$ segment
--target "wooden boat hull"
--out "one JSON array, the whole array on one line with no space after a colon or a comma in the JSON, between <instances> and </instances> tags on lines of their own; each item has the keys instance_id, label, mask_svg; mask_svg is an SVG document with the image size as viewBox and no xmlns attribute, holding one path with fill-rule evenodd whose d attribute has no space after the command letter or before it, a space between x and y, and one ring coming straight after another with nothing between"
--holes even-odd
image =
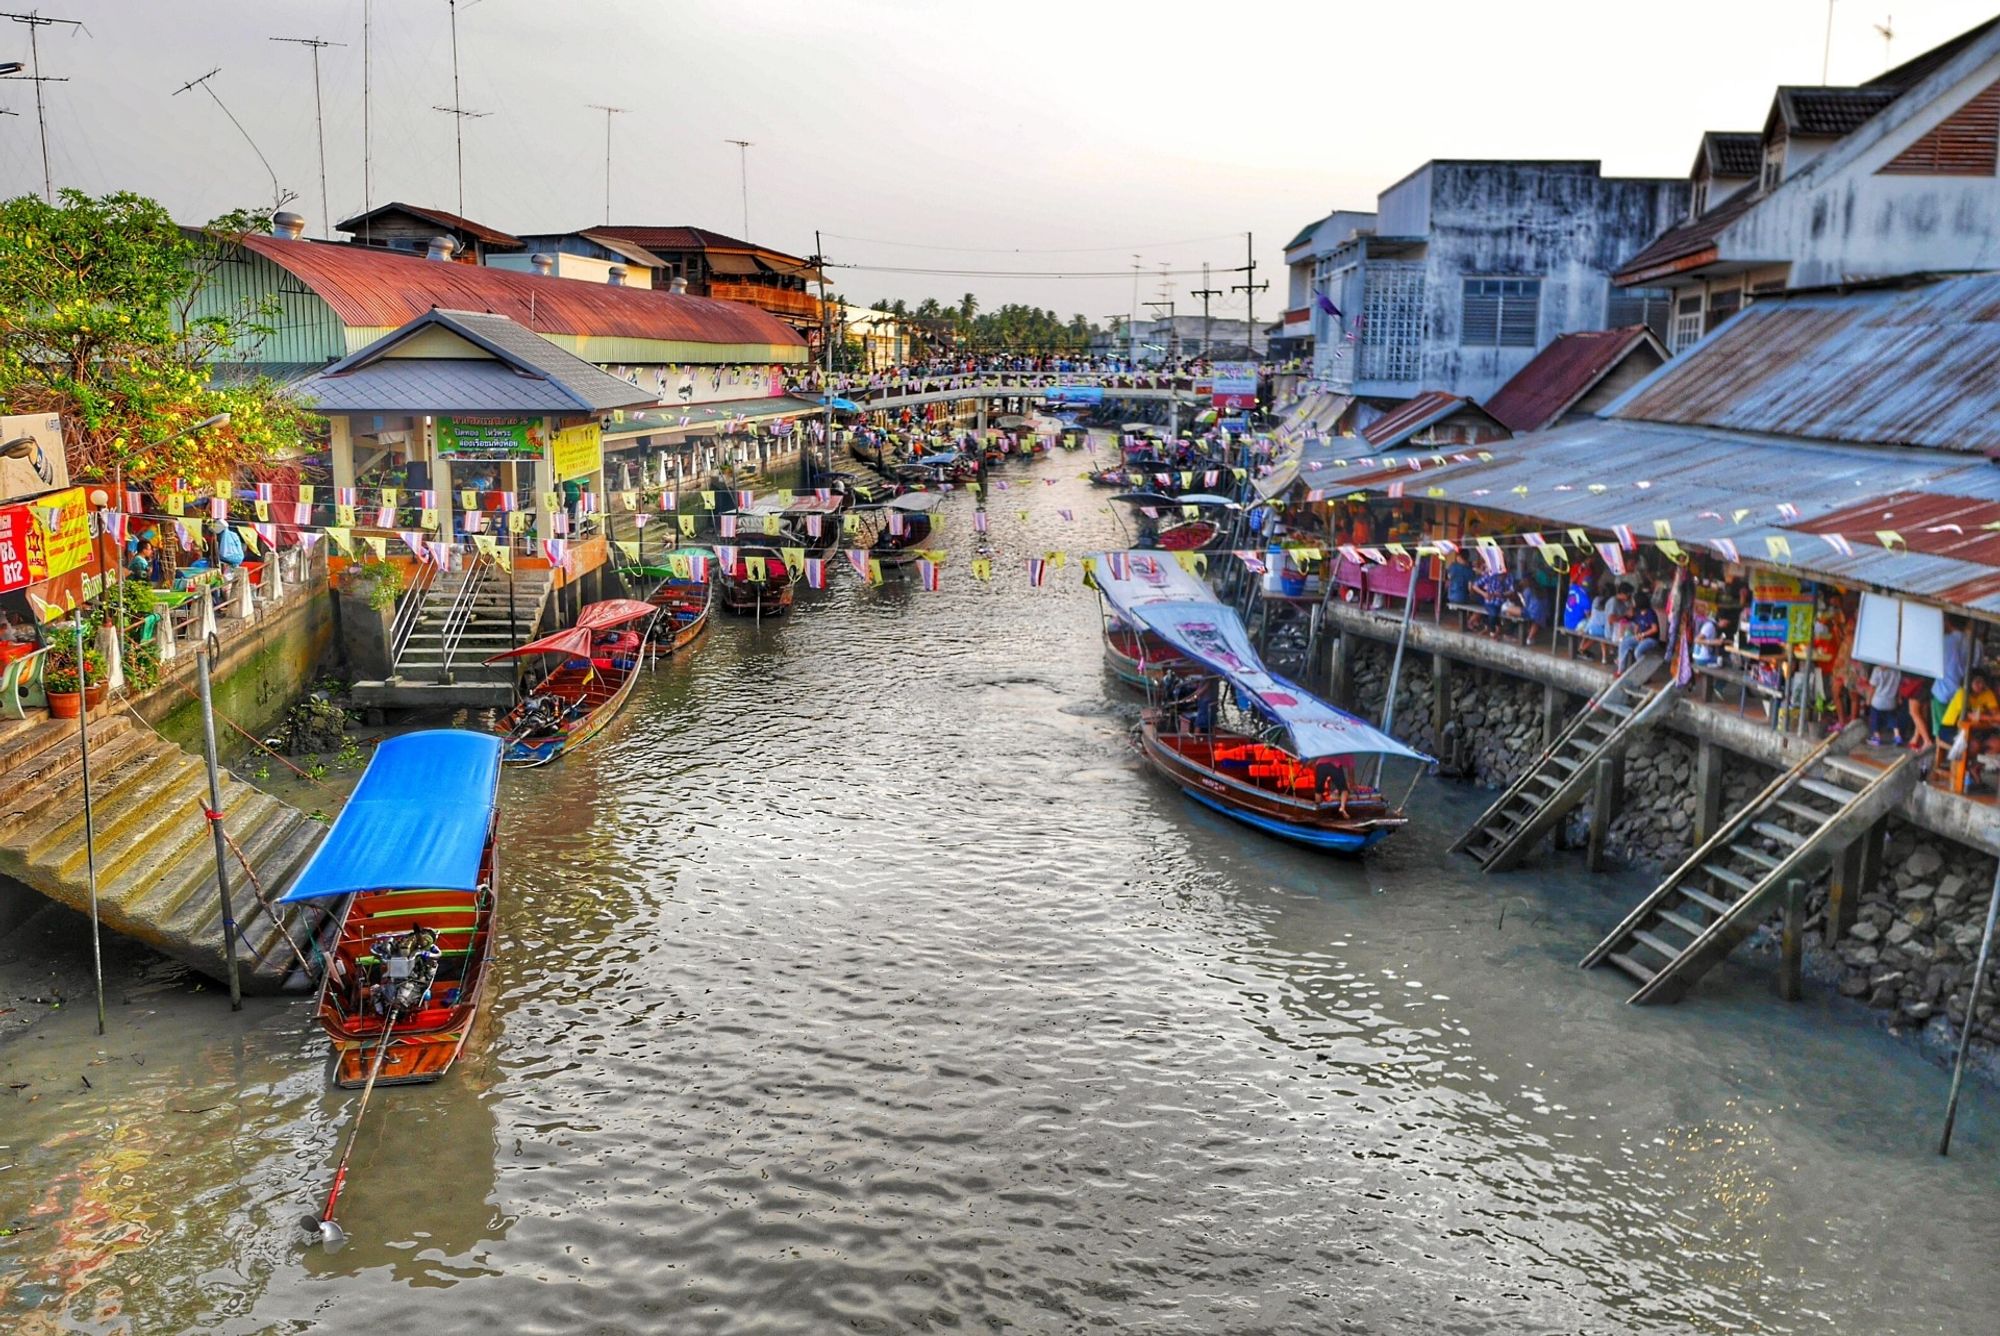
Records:
<instances>
[{"instance_id":1,"label":"wooden boat hull","mask_svg":"<svg viewBox=\"0 0 2000 1336\"><path fill-rule=\"evenodd\" d=\"M1250 776L1232 773L1209 758L1233 746L1258 746L1255 740L1226 734L1206 735L1161 733L1158 718L1149 712L1140 727L1141 748L1150 763L1188 796L1220 814L1263 833L1310 848L1341 853L1363 853L1408 823L1404 814L1388 809L1379 797L1351 799L1348 816L1341 816L1338 804L1282 792L1269 783L1255 783Z\"/></svg>"},{"instance_id":2,"label":"wooden boat hull","mask_svg":"<svg viewBox=\"0 0 2000 1336\"><path fill-rule=\"evenodd\" d=\"M1104 656L1107 667L1122 682L1142 690L1169 671L1192 667L1190 661L1150 635L1124 627L1107 625L1104 634Z\"/></svg>"},{"instance_id":3,"label":"wooden boat hull","mask_svg":"<svg viewBox=\"0 0 2000 1336\"><path fill-rule=\"evenodd\" d=\"M757 582L727 578L718 581L718 601L723 610L737 616L754 616L769 617L782 615L790 609L795 596L790 581L774 581Z\"/></svg>"},{"instance_id":4,"label":"wooden boat hull","mask_svg":"<svg viewBox=\"0 0 2000 1336\"><path fill-rule=\"evenodd\" d=\"M1222 535L1223 529L1214 522L1206 519L1196 519L1160 528L1158 532L1158 546L1165 551L1191 551L1203 549L1216 542Z\"/></svg>"},{"instance_id":5,"label":"wooden boat hull","mask_svg":"<svg viewBox=\"0 0 2000 1336\"><path fill-rule=\"evenodd\" d=\"M634 658L628 667L583 669L567 665L555 671L536 688L539 694L554 694L565 700L583 700L584 714L553 737L509 741L502 753L502 765L521 767L540 766L575 751L597 737L624 706L639 677L639 660ZM496 725L503 737L511 737L518 726L525 702Z\"/></svg>"},{"instance_id":6,"label":"wooden boat hull","mask_svg":"<svg viewBox=\"0 0 2000 1336\"><path fill-rule=\"evenodd\" d=\"M438 931L444 956L431 995L435 1002L404 1018L391 1030L378 1085L423 1084L444 1077L462 1051L482 1014L489 953L498 909L498 894L492 888L484 892L404 891L361 892L349 897L340 917L317 1002L318 1020L333 1045L333 1082L343 1089L364 1085L385 1026L367 1005L364 993L371 956L367 953L373 937L382 932L403 931L420 923ZM490 888L493 874L489 849L486 875Z\"/></svg>"}]
</instances>

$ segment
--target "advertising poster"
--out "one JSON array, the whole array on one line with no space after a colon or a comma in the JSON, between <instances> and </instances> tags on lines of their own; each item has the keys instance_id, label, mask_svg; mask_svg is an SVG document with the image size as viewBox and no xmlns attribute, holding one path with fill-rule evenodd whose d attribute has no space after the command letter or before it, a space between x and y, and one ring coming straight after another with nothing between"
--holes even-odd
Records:
<instances>
[{"instance_id":1,"label":"advertising poster","mask_svg":"<svg viewBox=\"0 0 2000 1336\"><path fill-rule=\"evenodd\" d=\"M584 477L601 469L603 460L602 431L600 424L592 422L584 425L561 429L555 433L550 451L555 480L559 482Z\"/></svg>"},{"instance_id":2,"label":"advertising poster","mask_svg":"<svg viewBox=\"0 0 2000 1336\"><path fill-rule=\"evenodd\" d=\"M540 458L545 436L538 417L461 415L436 418L436 451L441 458L499 461L521 458Z\"/></svg>"},{"instance_id":3,"label":"advertising poster","mask_svg":"<svg viewBox=\"0 0 2000 1336\"><path fill-rule=\"evenodd\" d=\"M39 620L46 621L74 606L81 599L84 569L89 564L91 539L87 504L83 488L71 488L27 502L0 507L0 596L24 591ZM17 599L7 598L7 607L17 607Z\"/></svg>"},{"instance_id":4,"label":"advertising poster","mask_svg":"<svg viewBox=\"0 0 2000 1336\"><path fill-rule=\"evenodd\" d=\"M1218 363L1213 367L1211 398L1211 405L1218 410L1235 410L1252 409L1256 406L1258 381L1256 364L1247 362L1235 363Z\"/></svg>"}]
</instances>

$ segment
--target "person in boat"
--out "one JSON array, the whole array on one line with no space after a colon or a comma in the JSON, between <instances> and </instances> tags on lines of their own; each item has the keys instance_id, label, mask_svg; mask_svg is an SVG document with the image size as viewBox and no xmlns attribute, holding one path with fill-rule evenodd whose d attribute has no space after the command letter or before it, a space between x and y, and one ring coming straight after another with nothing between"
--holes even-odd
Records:
<instances>
[{"instance_id":1,"label":"person in boat","mask_svg":"<svg viewBox=\"0 0 2000 1336\"><path fill-rule=\"evenodd\" d=\"M1329 757L1320 759L1316 764L1318 775L1318 800L1322 803L1337 802L1340 814L1344 818L1349 816L1348 804L1352 791L1351 773L1345 758Z\"/></svg>"}]
</instances>

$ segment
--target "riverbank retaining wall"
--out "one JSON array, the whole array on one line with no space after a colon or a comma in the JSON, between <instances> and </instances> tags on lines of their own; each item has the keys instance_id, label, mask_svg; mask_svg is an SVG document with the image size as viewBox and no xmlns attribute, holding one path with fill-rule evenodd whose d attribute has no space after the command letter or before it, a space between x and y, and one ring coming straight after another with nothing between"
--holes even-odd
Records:
<instances>
[{"instance_id":1,"label":"riverbank retaining wall","mask_svg":"<svg viewBox=\"0 0 2000 1336\"><path fill-rule=\"evenodd\" d=\"M1997 862L1992 855L1892 816L1887 818L1881 871L1873 884L1862 888L1854 924L1838 941L1826 942L1829 876L1821 875L1807 893L1806 975L1885 1014L1897 1028L1920 1033L1927 1047L1943 1051L1955 1045ZM1462 768L1463 778L1497 790L1512 782L1542 752L1546 741L1582 703L1582 698L1542 683L1483 666L1451 665L1445 708L1438 709L1430 654L1408 654L1398 686L1395 733L1407 743ZM1607 851L1627 865L1653 873L1670 869L1692 853L1697 819L1696 740L1667 725L1645 733L1627 756L1624 800L1608 828ZM1379 720L1393 653L1388 644L1363 639L1350 650L1345 706ZM1725 816L1740 809L1779 772L1773 767L1725 750L1720 756L1721 812ZM1990 977L1974 1012L1976 1045L1989 1072L2000 1069L2000 989ZM1588 800L1566 821L1562 844L1580 849L1591 818ZM1775 920L1742 950L1774 950Z\"/></svg>"}]
</instances>

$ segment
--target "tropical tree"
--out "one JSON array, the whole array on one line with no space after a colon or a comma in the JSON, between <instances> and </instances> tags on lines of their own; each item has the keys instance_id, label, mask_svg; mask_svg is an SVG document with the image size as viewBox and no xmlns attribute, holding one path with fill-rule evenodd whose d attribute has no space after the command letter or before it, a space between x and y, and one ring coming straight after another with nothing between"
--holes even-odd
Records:
<instances>
[{"instance_id":1,"label":"tropical tree","mask_svg":"<svg viewBox=\"0 0 2000 1336\"><path fill-rule=\"evenodd\" d=\"M0 203L0 403L11 413L61 413L71 476L102 479L121 467L136 477L211 477L257 466L310 433L317 420L264 377L215 384L211 366L231 350L269 333L276 304L194 314L197 297L216 274L233 237L268 225L268 216L233 214L196 233L180 228L157 201L124 191L96 198L66 189L55 204L30 195ZM186 429L223 413L230 420L196 435Z\"/></svg>"}]
</instances>

